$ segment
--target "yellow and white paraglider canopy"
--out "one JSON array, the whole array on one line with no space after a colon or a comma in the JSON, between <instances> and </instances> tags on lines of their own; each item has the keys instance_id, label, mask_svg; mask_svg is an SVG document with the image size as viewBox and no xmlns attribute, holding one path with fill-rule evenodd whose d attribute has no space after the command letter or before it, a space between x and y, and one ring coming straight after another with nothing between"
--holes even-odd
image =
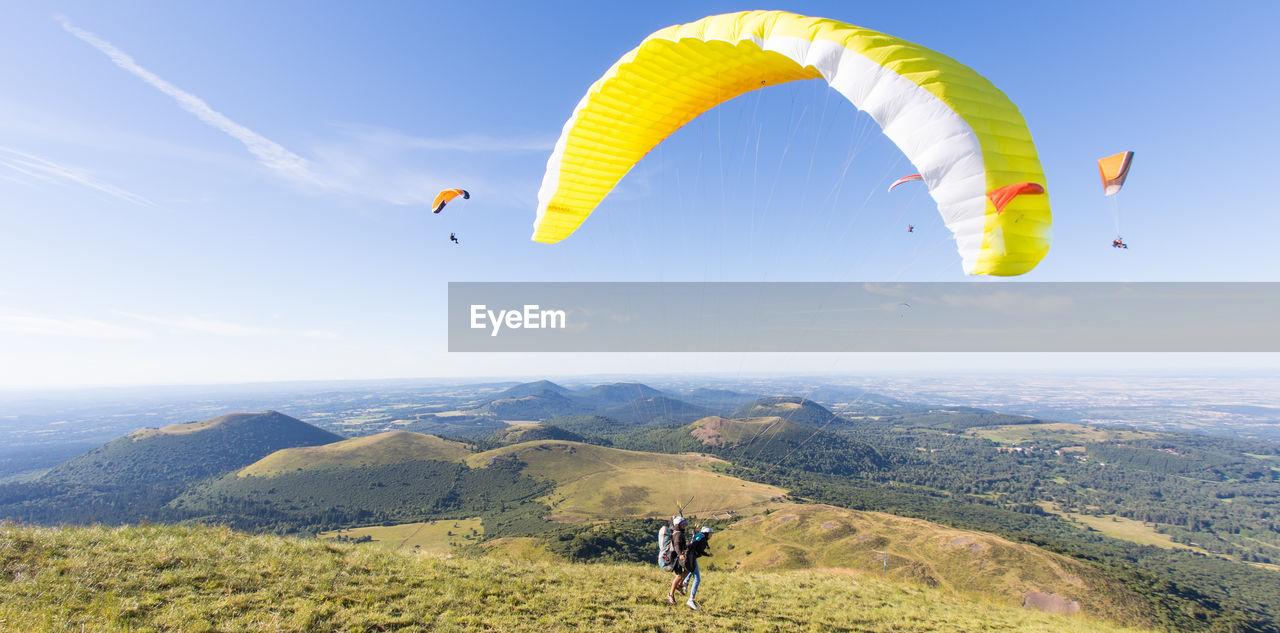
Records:
<instances>
[{"instance_id":1,"label":"yellow and white paraglider canopy","mask_svg":"<svg viewBox=\"0 0 1280 633\"><path fill-rule=\"evenodd\" d=\"M868 112L919 171L956 241L966 274L1017 275L1031 270L1049 251L1051 218L1044 177L1030 133L1016 106L988 80L949 57L901 39L836 21L777 11L750 11L708 17L693 23L669 27L652 34L624 56L590 87L565 125L548 163L540 191L533 240L556 243L574 232L639 159L677 129L718 104L755 89L796 80L823 78L861 110Z\"/></svg>"}]
</instances>

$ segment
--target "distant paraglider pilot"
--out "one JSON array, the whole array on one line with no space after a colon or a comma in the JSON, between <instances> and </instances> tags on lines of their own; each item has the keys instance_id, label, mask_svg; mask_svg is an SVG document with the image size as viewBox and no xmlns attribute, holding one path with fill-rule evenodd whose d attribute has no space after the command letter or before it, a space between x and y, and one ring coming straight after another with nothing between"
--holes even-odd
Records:
<instances>
[{"instance_id":1,"label":"distant paraglider pilot","mask_svg":"<svg viewBox=\"0 0 1280 633\"><path fill-rule=\"evenodd\" d=\"M1117 237L1112 244L1113 248L1127 249L1128 245L1124 243L1121 237Z\"/></svg>"},{"instance_id":2,"label":"distant paraglider pilot","mask_svg":"<svg viewBox=\"0 0 1280 633\"><path fill-rule=\"evenodd\" d=\"M908 233L913 233L914 231L914 226L909 224L908 227Z\"/></svg>"},{"instance_id":3,"label":"distant paraglider pilot","mask_svg":"<svg viewBox=\"0 0 1280 633\"><path fill-rule=\"evenodd\" d=\"M450 235L450 239L453 243L458 244L460 244L459 240L457 239L456 234L451 232Z\"/></svg>"}]
</instances>

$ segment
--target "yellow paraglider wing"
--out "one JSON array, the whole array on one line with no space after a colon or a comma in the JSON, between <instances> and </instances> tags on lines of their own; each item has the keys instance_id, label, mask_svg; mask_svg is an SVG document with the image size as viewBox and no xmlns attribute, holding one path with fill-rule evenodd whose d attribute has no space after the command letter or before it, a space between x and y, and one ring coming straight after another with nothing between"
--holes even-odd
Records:
<instances>
[{"instance_id":1,"label":"yellow paraglider wing","mask_svg":"<svg viewBox=\"0 0 1280 633\"><path fill-rule=\"evenodd\" d=\"M565 125L549 161L541 188L533 240L554 243L572 234L638 160L675 130L720 103L758 88L797 80L823 78L859 108L869 113L918 169L956 241L966 274L1018 275L1032 269L1048 252L1051 230L1048 196L1017 196L999 213L986 194L1019 183L1046 184L1032 139L1016 106L987 80L951 58L901 39L833 20L807 17L781 11L753 11L714 16L657 31L620 59L590 87ZM1000 235L999 244L989 243L992 234Z\"/></svg>"}]
</instances>

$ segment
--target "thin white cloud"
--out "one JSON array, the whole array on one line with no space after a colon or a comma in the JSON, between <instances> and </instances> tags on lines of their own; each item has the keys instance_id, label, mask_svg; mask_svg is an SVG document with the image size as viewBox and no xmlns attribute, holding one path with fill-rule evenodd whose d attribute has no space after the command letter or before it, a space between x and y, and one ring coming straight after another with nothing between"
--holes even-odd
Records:
<instances>
[{"instance_id":1,"label":"thin white cloud","mask_svg":"<svg viewBox=\"0 0 1280 633\"><path fill-rule=\"evenodd\" d=\"M173 318L120 312L125 316L152 324L170 328L223 336L257 336L269 333L265 329L257 327L238 324L226 321L193 317L181 317Z\"/></svg>"},{"instance_id":2,"label":"thin white cloud","mask_svg":"<svg viewBox=\"0 0 1280 633\"><path fill-rule=\"evenodd\" d=\"M223 320L190 316L168 317L125 312L117 312L123 316L171 329L228 337L291 336L306 338L334 340L341 338L339 334L333 331L317 329L305 330L293 330L269 328L232 322Z\"/></svg>"},{"instance_id":3,"label":"thin white cloud","mask_svg":"<svg viewBox=\"0 0 1280 633\"><path fill-rule=\"evenodd\" d=\"M31 179L58 184L71 183L91 188L134 204L153 205L147 198L93 177L88 170L72 165L56 162L5 146L0 146L0 165L25 176L27 179L9 177L5 179L27 184Z\"/></svg>"},{"instance_id":4,"label":"thin white cloud","mask_svg":"<svg viewBox=\"0 0 1280 633\"><path fill-rule=\"evenodd\" d=\"M237 139L265 166L299 182L318 184L306 160L273 141L232 120L213 109L202 99L181 89L137 64L131 57L113 45L91 33L73 25L62 16L55 17L68 32L98 49L119 67L133 74L175 100L183 108L207 124Z\"/></svg>"},{"instance_id":5,"label":"thin white cloud","mask_svg":"<svg viewBox=\"0 0 1280 633\"><path fill-rule=\"evenodd\" d=\"M508 206L529 206L534 187L515 186L511 183L484 183L481 178L459 174L456 158L450 155L433 157L442 167L416 167L408 165L404 153L425 151L509 154L549 151L554 145L554 139L537 137L498 137L479 135L465 135L448 138L434 138L408 135L397 131L365 126L347 126L348 138L341 142L320 144L312 148L312 159L305 158L218 112L197 96L185 91L141 66L125 52L90 32L75 26L61 16L56 16L66 31L102 52L115 64L172 98L184 109L202 121L240 141L260 163L292 183L312 193L355 195L400 205L429 204L440 189L466 181L468 187L492 191L491 201ZM529 195L518 194L528 189Z\"/></svg>"},{"instance_id":6,"label":"thin white cloud","mask_svg":"<svg viewBox=\"0 0 1280 633\"><path fill-rule=\"evenodd\" d=\"M0 95L0 137L15 139L9 143L18 147L17 139L46 146L50 143L119 154L130 154L130 158L120 159L128 165L138 161L131 156L143 156L166 161L178 160L196 162L220 168L240 168L244 165L243 155L238 152L232 153L194 146L166 136L156 137L141 131L105 125L99 117L83 119L4 99L4 95Z\"/></svg>"},{"instance_id":7,"label":"thin white cloud","mask_svg":"<svg viewBox=\"0 0 1280 633\"><path fill-rule=\"evenodd\" d=\"M389 148L408 150L444 150L460 152L495 153L549 152L554 149L556 139L549 137L500 137L471 134L448 138L436 138L410 135L399 131L372 126L352 125L339 126L344 128L350 136L371 145L381 145Z\"/></svg>"},{"instance_id":8,"label":"thin white cloud","mask_svg":"<svg viewBox=\"0 0 1280 633\"><path fill-rule=\"evenodd\" d=\"M91 319L8 314L0 314L0 332L111 340L132 340L148 338L148 334L141 330L119 326Z\"/></svg>"},{"instance_id":9,"label":"thin white cloud","mask_svg":"<svg viewBox=\"0 0 1280 633\"><path fill-rule=\"evenodd\" d=\"M318 329L300 331L296 334L301 337L325 340L337 340L341 338L340 334L334 331Z\"/></svg>"}]
</instances>

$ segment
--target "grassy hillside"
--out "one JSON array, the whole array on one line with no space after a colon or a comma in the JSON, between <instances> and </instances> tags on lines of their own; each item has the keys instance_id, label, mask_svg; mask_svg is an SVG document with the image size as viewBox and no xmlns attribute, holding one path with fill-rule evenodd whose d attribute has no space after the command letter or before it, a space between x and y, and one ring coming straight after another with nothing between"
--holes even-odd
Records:
<instances>
[{"instance_id":1,"label":"grassy hillside","mask_svg":"<svg viewBox=\"0 0 1280 633\"><path fill-rule=\"evenodd\" d=\"M532 441L465 456L464 464L440 461L364 462L372 449L384 444L411 446L418 439L435 448L441 440L405 433L392 433L289 454L349 455L361 458L344 462L329 460L324 468L282 470L270 476L228 476L179 502L191 511L206 507L215 518L229 509L260 517L272 513L296 524L344 519L370 526L325 534L353 539L372 538L380 546L412 552L445 551L475 540L500 524L508 511L529 514L525 501L537 502L536 514L525 518L541 523L542 518L582 526L564 530L526 525L527 534L550 530L539 548L524 540L510 541L545 557L548 549L580 561L594 557L583 552L624 548L621 560L648 560L655 525L622 526L623 518L664 516L696 494L686 513L701 520L734 513L745 518L727 528L718 539L714 568L741 570L835 568L866 571L878 568L875 551L890 551L889 576L1021 605L1025 596L1037 594L1063 608L1116 617L1142 612L1131 593L1081 563L991 536L883 514L784 503L785 491L713 472L722 461L707 456L650 454L557 440ZM809 429L777 420L737 421L711 417L694 429L724 431L728 436L785 434L787 428ZM424 518L448 516L446 521L421 522ZM497 528L504 537L521 533ZM384 520L406 524L379 526ZM379 459L395 452L373 454Z\"/></svg>"},{"instance_id":2,"label":"grassy hillside","mask_svg":"<svg viewBox=\"0 0 1280 633\"><path fill-rule=\"evenodd\" d=\"M116 440L57 466L44 476L43 481L58 483L72 483L83 486L166 484L194 481L238 469L278 450L292 447L321 445L339 441L341 437L275 411L260 413L235 413L199 422L171 425L158 429L144 429Z\"/></svg>"},{"instance_id":3,"label":"grassy hillside","mask_svg":"<svg viewBox=\"0 0 1280 633\"><path fill-rule=\"evenodd\" d=\"M680 395L680 399L690 403L717 411L729 412L760 397L758 396L725 389L699 388Z\"/></svg>"},{"instance_id":4,"label":"grassy hillside","mask_svg":"<svg viewBox=\"0 0 1280 633\"><path fill-rule=\"evenodd\" d=\"M511 398L495 399L476 410L481 413L501 420L524 421L537 421L555 417L580 415L590 413L593 408L554 391L547 390L536 394Z\"/></svg>"},{"instance_id":5,"label":"grassy hillside","mask_svg":"<svg viewBox=\"0 0 1280 633\"><path fill-rule=\"evenodd\" d=\"M551 418L543 422L548 426L553 426L589 438L593 438L592 443L603 443L608 444L615 437L634 432L644 426L597 415L583 415Z\"/></svg>"},{"instance_id":6,"label":"grassy hillside","mask_svg":"<svg viewBox=\"0 0 1280 633\"><path fill-rule=\"evenodd\" d=\"M1170 535L1155 530L1154 524L1137 521L1113 515L1103 516L1096 516L1065 511L1050 502L1045 502L1042 507L1048 512L1070 520L1090 530L1104 534L1110 538L1122 540L1141 545L1148 545L1168 549L1183 549L1208 555L1208 552L1198 547L1175 542Z\"/></svg>"},{"instance_id":7,"label":"grassy hillside","mask_svg":"<svg viewBox=\"0 0 1280 633\"><path fill-rule=\"evenodd\" d=\"M694 422L687 429L692 437L705 446L713 447L738 445L757 439L767 439L794 434L805 428L779 417L774 417L743 419L732 419L716 416L711 416Z\"/></svg>"},{"instance_id":8,"label":"grassy hillside","mask_svg":"<svg viewBox=\"0 0 1280 633\"><path fill-rule=\"evenodd\" d=\"M724 529L713 538L714 568L751 570L774 569L841 568L881 573L888 577L916 581L952 592L991 597L1020 606L1029 594L1040 594L1067 608L1118 619L1131 617L1143 607L1141 600L1118 583L1083 563L1028 545L1014 543L985 533L954 529L929 522L873 512L859 512L829 506L792 504L775 507L771 513L747 518Z\"/></svg>"},{"instance_id":9,"label":"grassy hillside","mask_svg":"<svg viewBox=\"0 0 1280 633\"><path fill-rule=\"evenodd\" d=\"M639 425L656 425L674 423L686 423L707 416L713 412L709 409L665 396L652 396L632 400L625 403L602 408L598 411L599 415L615 419L626 424Z\"/></svg>"},{"instance_id":10,"label":"grassy hillside","mask_svg":"<svg viewBox=\"0 0 1280 633\"><path fill-rule=\"evenodd\" d=\"M429 435L405 431L391 431L380 434L351 439L322 446L293 448L277 451L240 470L238 476L268 477L290 472L326 468L350 468L383 465L416 460L428 460L448 462L460 461L471 453L467 445Z\"/></svg>"},{"instance_id":11,"label":"grassy hillside","mask_svg":"<svg viewBox=\"0 0 1280 633\"><path fill-rule=\"evenodd\" d=\"M519 384L508 388L486 399L489 400L494 400L526 397L540 394L544 392L553 392L563 395L569 393L568 389L548 380L537 381Z\"/></svg>"},{"instance_id":12,"label":"grassy hillside","mask_svg":"<svg viewBox=\"0 0 1280 633\"><path fill-rule=\"evenodd\" d=\"M1024 445L1037 444L1050 447L1060 447L1102 442L1121 442L1158 437L1158 433L1067 423L1054 422L1001 426L977 427L965 430L967 434L979 436L1000 444Z\"/></svg>"},{"instance_id":13,"label":"grassy hillside","mask_svg":"<svg viewBox=\"0 0 1280 633\"><path fill-rule=\"evenodd\" d=\"M817 427L800 424L781 416L730 419L717 416L710 416L679 428L664 428L637 431L613 438L615 445L625 448L669 453L695 451L712 453L736 464L749 464L768 469L776 465L796 467L807 471L846 475L878 469L885 465L877 450L868 445ZM797 403L795 411L802 411Z\"/></svg>"},{"instance_id":14,"label":"grassy hillside","mask_svg":"<svg viewBox=\"0 0 1280 633\"><path fill-rule=\"evenodd\" d=\"M444 554L456 547L479 542L484 536L482 519L477 517L468 519L429 521L387 526L376 526L346 529L323 532L316 535L319 539L345 542L369 543L384 550L410 554L431 553Z\"/></svg>"},{"instance_id":15,"label":"grassy hillside","mask_svg":"<svg viewBox=\"0 0 1280 633\"><path fill-rule=\"evenodd\" d=\"M688 511L695 516L732 510L743 514L765 507L770 501L786 494L782 489L750 482L712 472L711 466L724 463L716 458L692 455L669 455L628 451L565 441L539 441L504 447L467 457L467 464L477 469L512 456L523 463L521 474L540 480L554 482L554 491L540 500L551 507L553 521L667 516L688 499L680 497L696 490L697 496Z\"/></svg>"},{"instance_id":16,"label":"grassy hillside","mask_svg":"<svg viewBox=\"0 0 1280 633\"><path fill-rule=\"evenodd\" d=\"M487 439L490 445L507 445L540 440L555 440L582 441L583 437L570 431L556 427L533 423L519 423L496 432Z\"/></svg>"},{"instance_id":17,"label":"grassy hillside","mask_svg":"<svg viewBox=\"0 0 1280 633\"><path fill-rule=\"evenodd\" d=\"M905 427L930 428L944 429L957 432L962 432L968 429L981 427L1008 426L1027 424L1038 424L1042 421L1031 416L1003 414L971 407L951 407L940 409L930 409L880 417L879 422Z\"/></svg>"},{"instance_id":18,"label":"grassy hillside","mask_svg":"<svg viewBox=\"0 0 1280 633\"><path fill-rule=\"evenodd\" d=\"M822 428L839 421L839 418L826 408L810 399L790 396L766 398L741 406L728 417L743 419L752 418L779 417L789 422Z\"/></svg>"},{"instance_id":19,"label":"grassy hillside","mask_svg":"<svg viewBox=\"0 0 1280 633\"><path fill-rule=\"evenodd\" d=\"M725 462L706 456L641 453L560 440L538 440L471 454L453 442L406 432L394 432L311 449L282 451L244 469L188 489L170 504L170 509L185 518L227 523L239 527L288 531L381 525L484 516L485 532L503 536L535 534L553 527L543 521L573 522L668 516L692 494L697 494L691 513L754 512L785 496L786 491L712 472Z\"/></svg>"},{"instance_id":20,"label":"grassy hillside","mask_svg":"<svg viewBox=\"0 0 1280 633\"><path fill-rule=\"evenodd\" d=\"M1065 618L988 601L966 600L922 585L882 579L871 574L800 572L704 572L701 614L661 601L669 576L651 565L576 565L486 557L405 556L345 544L248 535L221 528L158 527L38 529L0 525L0 580L6 594L0 612L5 631L310 631L373 631L440 632L485 630L555 632L608 631L657 631L713 633L723 631L858 631L864 633L923 631L1116 633L1130 630L1087 617Z\"/></svg>"},{"instance_id":21,"label":"grassy hillside","mask_svg":"<svg viewBox=\"0 0 1280 633\"><path fill-rule=\"evenodd\" d=\"M651 535L657 525L623 526L624 517L665 517L690 495L696 495L686 513L701 520L733 514L746 518L730 526L716 542L730 546L712 564L719 568L772 569L845 568L865 571L877 568L875 551L891 551L891 576L936 585L950 591L967 590L1020 603L1027 592L1057 596L1065 607L1074 603L1094 614L1134 613L1137 607L1121 607L1131 594L1083 564L1031 547L984 534L884 514L784 503L785 491L710 471L724 462L706 456L641 453L564 441L542 440L469 455L464 462L473 470L428 472L424 461L417 470L392 471L390 467L288 472L272 478L246 477L219 483L210 496L221 500L271 498L275 507L291 507L311 500L377 473L383 486L325 500L350 512L359 508L402 517L404 508L418 506L455 517L445 521L341 530L347 538L368 537L395 549L411 542L418 548L446 551L469 531L452 529L464 511L488 513L481 504L446 506L434 493L499 469L513 469L546 485L536 496L545 505L537 516L590 528L589 532L554 530L544 537L553 550L569 552L575 561L595 558L586 552L623 546L627 552L615 560L645 561L650 557ZM743 434L770 436L793 426L812 434L807 428L775 420L738 421L709 417L693 429L726 432L719 439L740 441ZM398 494L380 507L373 505L387 487ZM247 489L245 481L267 480ZM307 484L296 488L288 484L295 479ZM395 498L407 500L397 509ZM577 539L582 544L557 543Z\"/></svg>"},{"instance_id":22,"label":"grassy hillside","mask_svg":"<svg viewBox=\"0 0 1280 633\"><path fill-rule=\"evenodd\" d=\"M908 409L914 406L895 398L869 391L866 387L851 385L822 385L805 392L805 397L809 400L815 401L838 410L857 411L891 411L895 409Z\"/></svg>"},{"instance_id":23,"label":"grassy hillside","mask_svg":"<svg viewBox=\"0 0 1280 633\"><path fill-rule=\"evenodd\" d=\"M415 459L400 462L369 465L357 464L287 471L269 476L239 476L236 472L189 488L168 505L171 512L182 518L230 525L243 529L267 529L279 532L314 531L484 516L486 532L502 530L504 526L527 522L533 531L542 526L547 507L533 500L546 495L552 486L523 475L512 460L500 461L487 468L472 469L459 462Z\"/></svg>"},{"instance_id":24,"label":"grassy hillside","mask_svg":"<svg viewBox=\"0 0 1280 633\"><path fill-rule=\"evenodd\" d=\"M637 383L614 383L601 385L573 393L574 397L585 402L589 402L597 406L624 404L634 400L664 396L663 392L643 384Z\"/></svg>"}]
</instances>

